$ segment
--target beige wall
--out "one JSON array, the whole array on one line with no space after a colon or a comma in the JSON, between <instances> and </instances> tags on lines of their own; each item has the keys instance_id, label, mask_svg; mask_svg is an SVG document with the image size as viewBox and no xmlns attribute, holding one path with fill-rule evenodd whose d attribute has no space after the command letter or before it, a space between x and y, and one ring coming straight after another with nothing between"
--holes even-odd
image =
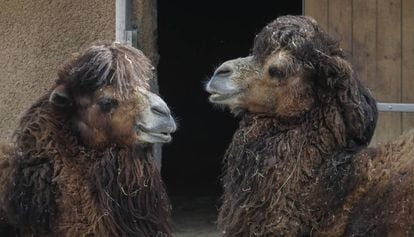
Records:
<instances>
[{"instance_id":1,"label":"beige wall","mask_svg":"<svg viewBox=\"0 0 414 237\"><path fill-rule=\"evenodd\" d=\"M88 46L93 42L100 41L112 41L115 37L115 0L21 0L2 0L0 7L0 138L10 138L19 116L42 94L51 86L56 77L56 70L67 58L70 54ZM156 49L156 11L155 0L133 0L134 15L133 19L139 28L139 40L141 49L153 60L157 61L158 57Z\"/></svg>"}]
</instances>

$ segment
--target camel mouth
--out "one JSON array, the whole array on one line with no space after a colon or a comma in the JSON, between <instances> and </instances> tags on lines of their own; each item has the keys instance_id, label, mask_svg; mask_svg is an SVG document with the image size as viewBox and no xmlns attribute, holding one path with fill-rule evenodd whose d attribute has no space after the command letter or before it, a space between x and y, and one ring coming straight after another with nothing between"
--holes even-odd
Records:
<instances>
[{"instance_id":1,"label":"camel mouth","mask_svg":"<svg viewBox=\"0 0 414 237\"><path fill-rule=\"evenodd\" d=\"M172 139L172 138L171 134L167 133L146 133L146 135L151 137L153 139L151 140L155 140L157 141L153 143L167 143L171 141Z\"/></svg>"},{"instance_id":2,"label":"camel mouth","mask_svg":"<svg viewBox=\"0 0 414 237\"><path fill-rule=\"evenodd\" d=\"M240 92L235 92L237 93L226 94L212 93L209 98L209 101L212 103L223 103L228 102L233 99L234 99L239 96Z\"/></svg>"},{"instance_id":3,"label":"camel mouth","mask_svg":"<svg viewBox=\"0 0 414 237\"><path fill-rule=\"evenodd\" d=\"M169 131L163 131L160 129L151 129L147 128L142 125L137 125L137 131L139 134L140 139L146 142L151 143L167 143L171 142L172 138L171 133L176 129L165 129Z\"/></svg>"},{"instance_id":4,"label":"camel mouth","mask_svg":"<svg viewBox=\"0 0 414 237\"><path fill-rule=\"evenodd\" d=\"M210 103L223 104L232 104L236 102L237 102L237 98L242 92L241 88L234 82L230 79L225 77L217 76L213 76L208 83L205 88L206 91L210 94L209 99Z\"/></svg>"}]
</instances>

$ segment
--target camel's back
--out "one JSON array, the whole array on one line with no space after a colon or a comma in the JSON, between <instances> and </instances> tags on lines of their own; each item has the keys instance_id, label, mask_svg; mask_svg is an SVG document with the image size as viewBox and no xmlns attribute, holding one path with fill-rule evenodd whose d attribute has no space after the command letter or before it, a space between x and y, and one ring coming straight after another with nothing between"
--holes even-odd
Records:
<instances>
[{"instance_id":1,"label":"camel's back","mask_svg":"<svg viewBox=\"0 0 414 237\"><path fill-rule=\"evenodd\" d=\"M377 147L381 152L383 154L384 160L388 161L391 163L397 163L401 166L406 167L405 163L400 163L403 161L408 162L412 162L414 158L414 129L412 129L396 139L396 140L390 142L382 145L380 143Z\"/></svg>"},{"instance_id":2,"label":"camel's back","mask_svg":"<svg viewBox=\"0 0 414 237\"><path fill-rule=\"evenodd\" d=\"M353 222L349 224L346 232L350 235L357 233L363 234L365 236L414 236L414 130L411 130L394 141L381 145L375 148L369 148L362 152L358 158L363 161L364 167L367 171L366 176L367 182L365 195L360 199L350 217Z\"/></svg>"}]
</instances>

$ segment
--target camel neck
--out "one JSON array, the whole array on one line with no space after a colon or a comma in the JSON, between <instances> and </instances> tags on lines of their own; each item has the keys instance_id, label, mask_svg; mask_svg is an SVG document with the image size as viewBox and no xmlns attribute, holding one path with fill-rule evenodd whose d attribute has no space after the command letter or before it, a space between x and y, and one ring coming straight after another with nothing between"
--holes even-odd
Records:
<instances>
[{"instance_id":1,"label":"camel neck","mask_svg":"<svg viewBox=\"0 0 414 237\"><path fill-rule=\"evenodd\" d=\"M229 233L257 233L262 236L269 236L276 233L289 235L291 229L297 229L297 226L284 226L282 222L287 220L289 224L299 223L301 227L297 235L306 234L310 229L319 227L322 220L341 205L344 197L355 185L356 180L353 175L354 168L352 163L354 151L346 151L346 140L343 134L338 134L330 126L343 127L335 117L326 118L319 115L318 111L313 111L312 120L306 116L299 121L282 121L278 118L261 116L245 116L242 120L225 155L225 173L223 178L224 188L223 206L219 218L219 224L223 230ZM282 224L276 226L270 220L280 219ZM332 199L339 200L333 203ZM261 212L260 216L255 215Z\"/></svg>"},{"instance_id":2,"label":"camel neck","mask_svg":"<svg viewBox=\"0 0 414 237\"><path fill-rule=\"evenodd\" d=\"M170 236L169 218L170 214L170 204L159 172L156 166L148 147L142 148L143 147L132 150L122 149L109 149L105 152L96 160L94 165L91 170L90 176L95 180L91 188L91 193L96 193L95 198L97 209L102 215L100 230L101 236L128 236L132 235L147 236ZM109 212L109 216L104 214Z\"/></svg>"}]
</instances>

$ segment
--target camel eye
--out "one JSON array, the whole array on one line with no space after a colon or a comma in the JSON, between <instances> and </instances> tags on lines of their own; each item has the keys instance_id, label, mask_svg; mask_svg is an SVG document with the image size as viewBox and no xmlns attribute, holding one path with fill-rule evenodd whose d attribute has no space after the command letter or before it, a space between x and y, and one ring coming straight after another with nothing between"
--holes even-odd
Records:
<instances>
[{"instance_id":1,"label":"camel eye","mask_svg":"<svg viewBox=\"0 0 414 237\"><path fill-rule=\"evenodd\" d=\"M104 98L98 102L98 106L99 105L102 112L106 113L110 112L113 108L117 107L118 103L119 102L115 99L111 98Z\"/></svg>"},{"instance_id":2,"label":"camel eye","mask_svg":"<svg viewBox=\"0 0 414 237\"><path fill-rule=\"evenodd\" d=\"M269 75L274 78L278 78L280 79L285 77L285 73L276 67L270 67L268 70Z\"/></svg>"}]
</instances>

